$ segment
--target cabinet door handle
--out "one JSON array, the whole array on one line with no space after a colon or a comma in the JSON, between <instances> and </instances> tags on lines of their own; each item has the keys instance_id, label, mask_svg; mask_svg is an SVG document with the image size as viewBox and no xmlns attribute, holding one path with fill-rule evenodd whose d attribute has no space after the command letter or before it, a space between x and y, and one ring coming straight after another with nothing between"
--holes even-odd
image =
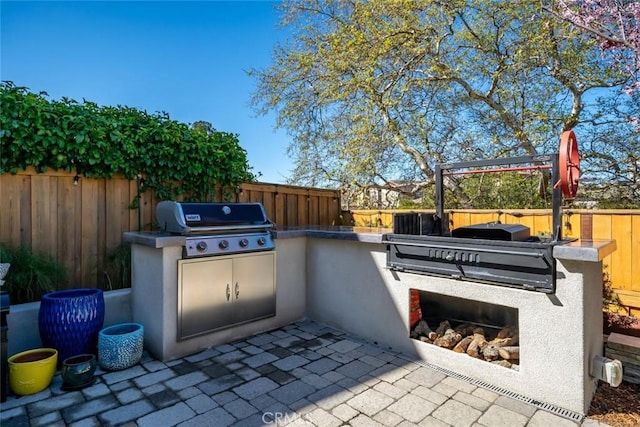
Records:
<instances>
[{"instance_id":1,"label":"cabinet door handle","mask_svg":"<svg viewBox=\"0 0 640 427\"><path fill-rule=\"evenodd\" d=\"M226 293L227 301L231 300L230 299L231 295L230 285L228 283L226 289Z\"/></svg>"},{"instance_id":2,"label":"cabinet door handle","mask_svg":"<svg viewBox=\"0 0 640 427\"><path fill-rule=\"evenodd\" d=\"M240 283L236 282L235 287L235 296L237 300L239 297L239 284Z\"/></svg>"}]
</instances>

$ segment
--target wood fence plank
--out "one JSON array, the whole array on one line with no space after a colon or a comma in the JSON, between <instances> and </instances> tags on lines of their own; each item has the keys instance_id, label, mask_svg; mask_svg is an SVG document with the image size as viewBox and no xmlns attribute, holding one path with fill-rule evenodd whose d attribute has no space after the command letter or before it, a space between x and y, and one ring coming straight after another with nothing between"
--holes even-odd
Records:
<instances>
[{"instance_id":1,"label":"wood fence plank","mask_svg":"<svg viewBox=\"0 0 640 427\"><path fill-rule=\"evenodd\" d=\"M630 267L632 263L631 255L632 247L632 226L631 217L627 215L611 216L611 238L616 240L617 250L611 254L611 281L617 284L617 288L630 290L632 285L631 282L632 276Z\"/></svg>"},{"instance_id":2,"label":"wood fence plank","mask_svg":"<svg viewBox=\"0 0 640 427\"><path fill-rule=\"evenodd\" d=\"M31 212L32 208L31 191L31 176L23 176L21 181L20 200L20 207L19 211L20 217L19 221L20 225L20 245L26 246L31 248L31 240L32 224L31 219L32 217Z\"/></svg>"},{"instance_id":3,"label":"wood fence plank","mask_svg":"<svg viewBox=\"0 0 640 427\"><path fill-rule=\"evenodd\" d=\"M568 238L580 238L581 225L582 221L581 218L581 214L574 214L567 216L565 216L563 226L563 237ZM566 226L565 222L569 222L569 227Z\"/></svg>"},{"instance_id":4,"label":"wood fence plank","mask_svg":"<svg viewBox=\"0 0 640 427\"><path fill-rule=\"evenodd\" d=\"M84 287L94 287L97 285L98 267L97 259L99 255L99 247L101 243L98 238L101 226L100 221L101 217L98 190L99 192L99 184L98 180L82 179L80 183L82 195L81 218L81 257L80 261L81 267L81 283L77 285Z\"/></svg>"},{"instance_id":5,"label":"wood fence plank","mask_svg":"<svg viewBox=\"0 0 640 427\"><path fill-rule=\"evenodd\" d=\"M607 240L611 239L611 223L612 217L609 215L594 214L593 218L592 239L597 240L602 239ZM609 275L611 278L612 267L612 259L611 254L603 259L603 268Z\"/></svg>"},{"instance_id":6,"label":"wood fence plank","mask_svg":"<svg viewBox=\"0 0 640 427\"><path fill-rule=\"evenodd\" d=\"M320 197L319 200L319 220L320 224L329 224L329 220L328 197Z\"/></svg>"},{"instance_id":7,"label":"wood fence plank","mask_svg":"<svg viewBox=\"0 0 640 427\"><path fill-rule=\"evenodd\" d=\"M64 265L67 270L69 280L73 283L80 283L81 275L81 266L76 257L79 253L80 219L81 191L78 187L73 185L73 177L61 176L57 180L58 204L57 208L58 212L58 221L57 228L59 235L64 237L57 240L56 257L57 261Z\"/></svg>"},{"instance_id":8,"label":"wood fence plank","mask_svg":"<svg viewBox=\"0 0 640 427\"><path fill-rule=\"evenodd\" d=\"M124 231L135 231L142 230L142 224L141 215L140 216L140 222L139 219L139 211L141 213L141 206L137 205L141 201L137 199L137 183L135 179L133 180L129 180L128 183L129 205L137 207L134 209L128 209L129 215L127 227Z\"/></svg>"},{"instance_id":9,"label":"wood fence plank","mask_svg":"<svg viewBox=\"0 0 640 427\"><path fill-rule=\"evenodd\" d=\"M275 214L275 197L274 192L264 192L263 197L263 207L268 219L277 224L275 220L276 215Z\"/></svg>"},{"instance_id":10,"label":"wood fence plank","mask_svg":"<svg viewBox=\"0 0 640 427\"><path fill-rule=\"evenodd\" d=\"M13 246L19 246L21 243L21 231L22 227L21 220L21 195L25 178L21 176L6 174L0 175L0 241L7 243Z\"/></svg>"},{"instance_id":11,"label":"wood fence plank","mask_svg":"<svg viewBox=\"0 0 640 427\"><path fill-rule=\"evenodd\" d=\"M286 217L287 225L297 226L298 224L297 208L298 208L297 198L297 194L285 194L286 202Z\"/></svg>"},{"instance_id":12,"label":"wood fence plank","mask_svg":"<svg viewBox=\"0 0 640 427\"><path fill-rule=\"evenodd\" d=\"M93 261L95 265L92 278L90 283L94 283L96 287L104 281L104 260L107 254L107 236L117 232L112 230L108 226L110 219L107 215L106 198L107 184L108 180L103 179L95 180L96 190L96 221L94 233L94 237L97 241L96 250Z\"/></svg>"},{"instance_id":13,"label":"wood fence plank","mask_svg":"<svg viewBox=\"0 0 640 427\"><path fill-rule=\"evenodd\" d=\"M319 216L319 201L320 197L317 195L311 195L308 206L309 217L308 222L309 225L320 225Z\"/></svg>"},{"instance_id":14,"label":"wood fence plank","mask_svg":"<svg viewBox=\"0 0 640 427\"><path fill-rule=\"evenodd\" d=\"M297 224L299 225L308 224L309 214L309 209L310 199L308 195L297 195Z\"/></svg>"},{"instance_id":15,"label":"wood fence plank","mask_svg":"<svg viewBox=\"0 0 640 427\"><path fill-rule=\"evenodd\" d=\"M279 228L280 229L287 226L287 222L286 213L286 206L285 201L286 197L278 192L275 192L274 196L275 198L275 221Z\"/></svg>"},{"instance_id":16,"label":"wood fence plank","mask_svg":"<svg viewBox=\"0 0 640 427\"><path fill-rule=\"evenodd\" d=\"M50 177L46 176L33 176L31 179L31 222L32 226L31 231L31 247L34 252L38 253L51 254L48 235L51 225L51 200L49 192L50 190Z\"/></svg>"},{"instance_id":17,"label":"wood fence plank","mask_svg":"<svg viewBox=\"0 0 640 427\"><path fill-rule=\"evenodd\" d=\"M632 219L632 245L630 257L631 275L631 286L629 287L632 291L637 292L640 298L640 215L634 215Z\"/></svg>"}]
</instances>

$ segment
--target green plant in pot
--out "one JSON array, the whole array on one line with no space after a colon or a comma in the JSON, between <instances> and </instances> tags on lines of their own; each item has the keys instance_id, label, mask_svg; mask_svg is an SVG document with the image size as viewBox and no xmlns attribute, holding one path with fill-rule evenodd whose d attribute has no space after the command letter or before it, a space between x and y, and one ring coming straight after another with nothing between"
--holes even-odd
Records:
<instances>
[{"instance_id":1,"label":"green plant in pot","mask_svg":"<svg viewBox=\"0 0 640 427\"><path fill-rule=\"evenodd\" d=\"M12 304L18 304L37 301L45 294L64 287L67 283L67 273L65 268L48 255L33 252L26 246L13 246L5 244L0 244L0 263L12 264L5 278L4 290L9 292Z\"/></svg>"}]
</instances>

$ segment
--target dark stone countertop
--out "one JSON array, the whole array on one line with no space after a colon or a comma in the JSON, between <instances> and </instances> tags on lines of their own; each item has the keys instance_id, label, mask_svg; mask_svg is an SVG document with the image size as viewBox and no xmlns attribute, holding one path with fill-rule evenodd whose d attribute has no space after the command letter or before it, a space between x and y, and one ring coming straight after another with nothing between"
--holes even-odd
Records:
<instances>
[{"instance_id":1,"label":"dark stone countertop","mask_svg":"<svg viewBox=\"0 0 640 427\"><path fill-rule=\"evenodd\" d=\"M382 244L384 234L393 232L386 228L339 226L303 226L299 227L287 227L280 230L273 230L274 239L302 238L300 237L340 240ZM593 262L599 262L616 250L616 242L612 240L580 240L554 246L553 254L555 258L560 259ZM185 236L172 234L164 232L124 232L123 241L155 248L177 246L183 246L185 242Z\"/></svg>"}]
</instances>

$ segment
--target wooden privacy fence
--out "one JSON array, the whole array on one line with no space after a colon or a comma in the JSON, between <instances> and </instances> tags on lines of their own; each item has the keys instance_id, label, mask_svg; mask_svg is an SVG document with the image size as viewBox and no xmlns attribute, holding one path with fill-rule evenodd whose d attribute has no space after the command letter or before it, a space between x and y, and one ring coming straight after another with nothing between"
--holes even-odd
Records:
<instances>
[{"instance_id":1,"label":"wooden privacy fence","mask_svg":"<svg viewBox=\"0 0 640 427\"><path fill-rule=\"evenodd\" d=\"M636 315L640 315L640 210L564 210L563 215L563 236L572 238L616 240L617 250L603 260L603 265L612 283L613 289L630 313ZM506 224L522 224L528 226L534 235L550 235L552 228L552 218L549 210L454 210L449 212L450 228L456 228L462 226L499 220ZM393 213L398 212L409 212L406 210L353 210L351 214L354 224L361 226L367 226L393 228ZM416 212L434 213L434 210L412 210Z\"/></svg>"},{"instance_id":2,"label":"wooden privacy fence","mask_svg":"<svg viewBox=\"0 0 640 427\"><path fill-rule=\"evenodd\" d=\"M14 175L0 174L0 242L29 247L35 252L48 254L67 268L72 287L98 287L102 283L106 257L122 243L122 235L124 231L152 230L155 218L155 207L158 201L150 191L143 193L136 209L137 182L122 178L96 179L81 177L74 183L75 172L49 171L39 174L32 168ZM242 185L235 201L255 201L263 203L268 217L275 223L277 228L309 224L330 225L340 222L340 207L339 192L335 190L312 189L283 185L253 183Z\"/></svg>"}]
</instances>

